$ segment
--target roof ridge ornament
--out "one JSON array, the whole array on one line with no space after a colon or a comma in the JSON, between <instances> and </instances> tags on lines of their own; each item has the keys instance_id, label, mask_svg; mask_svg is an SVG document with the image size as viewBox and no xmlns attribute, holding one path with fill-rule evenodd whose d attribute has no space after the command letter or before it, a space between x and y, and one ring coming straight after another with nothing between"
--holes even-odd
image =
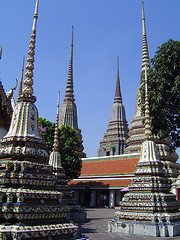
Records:
<instances>
[{"instance_id":1,"label":"roof ridge ornament","mask_svg":"<svg viewBox=\"0 0 180 240\"><path fill-rule=\"evenodd\" d=\"M12 100L11 99L13 95L13 91L16 90L18 84L18 80L16 78L16 85L8 92L6 94L8 100Z\"/></svg>"}]
</instances>

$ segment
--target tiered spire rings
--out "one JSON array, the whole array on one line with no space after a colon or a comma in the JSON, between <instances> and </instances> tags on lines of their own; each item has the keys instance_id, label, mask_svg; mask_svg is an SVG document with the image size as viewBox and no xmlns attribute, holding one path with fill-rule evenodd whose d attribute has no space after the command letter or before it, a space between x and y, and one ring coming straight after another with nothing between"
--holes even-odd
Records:
<instances>
[{"instance_id":1,"label":"tiered spire rings","mask_svg":"<svg viewBox=\"0 0 180 240\"><path fill-rule=\"evenodd\" d=\"M143 39L142 48L142 72L144 69L146 64L148 69L149 66L149 61L150 63L149 58L148 46L147 42L146 29L145 20L144 7L143 0L142 2L142 35Z\"/></svg>"},{"instance_id":2,"label":"tiered spire rings","mask_svg":"<svg viewBox=\"0 0 180 240\"><path fill-rule=\"evenodd\" d=\"M68 75L66 89L65 100L70 98L71 99L74 101L74 96L73 91L74 93L73 86L73 42L74 30L74 26L72 26L72 30L71 45L70 57L69 66Z\"/></svg>"},{"instance_id":3,"label":"tiered spire rings","mask_svg":"<svg viewBox=\"0 0 180 240\"><path fill-rule=\"evenodd\" d=\"M146 134L145 138L148 139L152 138L152 135L150 123L150 117L149 104L148 89L148 85L147 70L147 65L145 65L145 136Z\"/></svg>"},{"instance_id":4,"label":"tiered spire rings","mask_svg":"<svg viewBox=\"0 0 180 240\"><path fill-rule=\"evenodd\" d=\"M35 102L36 101L36 97L31 95L34 93L33 88L33 79L34 61L34 57L35 53L34 48L35 50L36 34L36 29L38 14L38 7L39 1L37 0L36 3L35 11L34 16L34 20L33 24L32 31L29 48L27 60L25 76L24 82L24 86L22 92L24 98L23 99L27 101Z\"/></svg>"},{"instance_id":5,"label":"tiered spire rings","mask_svg":"<svg viewBox=\"0 0 180 240\"><path fill-rule=\"evenodd\" d=\"M55 127L54 139L53 150L54 152L58 152L59 151L59 147L58 132L59 118L59 105L60 91L58 91L58 95L57 108L56 122Z\"/></svg>"}]
</instances>

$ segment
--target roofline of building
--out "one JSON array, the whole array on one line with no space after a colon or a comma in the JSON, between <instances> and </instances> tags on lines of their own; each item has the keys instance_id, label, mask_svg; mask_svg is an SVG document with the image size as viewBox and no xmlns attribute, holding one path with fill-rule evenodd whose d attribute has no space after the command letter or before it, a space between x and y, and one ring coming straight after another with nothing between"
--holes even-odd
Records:
<instances>
[{"instance_id":1,"label":"roofline of building","mask_svg":"<svg viewBox=\"0 0 180 240\"><path fill-rule=\"evenodd\" d=\"M139 158L140 154L141 153L133 153L131 154L126 154L116 155L106 156L96 157L82 158L82 162L95 161L110 160L108 159L114 160L118 159L121 160L135 158Z\"/></svg>"}]
</instances>

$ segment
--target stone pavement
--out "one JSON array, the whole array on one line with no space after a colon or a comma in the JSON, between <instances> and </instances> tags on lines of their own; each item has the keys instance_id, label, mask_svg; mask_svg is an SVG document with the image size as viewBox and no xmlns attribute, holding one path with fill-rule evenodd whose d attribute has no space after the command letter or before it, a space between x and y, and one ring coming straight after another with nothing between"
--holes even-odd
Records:
<instances>
[{"instance_id":1,"label":"stone pavement","mask_svg":"<svg viewBox=\"0 0 180 240\"><path fill-rule=\"evenodd\" d=\"M112 233L107 231L107 224L110 219L113 218L115 210L116 211L118 211L118 209L100 208L88 208L86 209L87 215L87 221L84 223L80 224L80 233L81 233L93 240L143 240L155 240L153 239L160 240L180 240L180 236L176 237L149 237L145 236L129 235L124 235L121 233Z\"/></svg>"}]
</instances>

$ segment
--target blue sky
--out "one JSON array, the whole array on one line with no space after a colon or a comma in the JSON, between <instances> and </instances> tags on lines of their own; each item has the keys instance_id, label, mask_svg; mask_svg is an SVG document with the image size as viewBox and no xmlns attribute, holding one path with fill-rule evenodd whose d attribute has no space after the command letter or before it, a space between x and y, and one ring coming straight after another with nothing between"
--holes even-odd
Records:
<instances>
[{"instance_id":1,"label":"blue sky","mask_svg":"<svg viewBox=\"0 0 180 240\"><path fill-rule=\"evenodd\" d=\"M71 31L72 26L74 26L74 91L78 112L78 122L83 136L85 151L88 157L96 156L99 145L107 128L109 120L115 92L117 62L117 56L119 56L120 68L120 76L122 96L126 111L126 116L129 124L134 115L136 94L139 84L141 68L142 41L141 24L141 0L135 0L39 0L39 15L37 27L37 35L34 76L34 94L37 98L36 105L38 108L40 116L54 122L56 117L56 108L58 89L61 93L61 105L64 99L67 77L70 51ZM23 56L27 57L29 43L32 26L35 3L35 0L0 0L0 7L1 11L0 18L0 43L3 48L2 58L0 62L0 78L3 84L5 91L9 91L15 84L15 78L20 79L21 69ZM144 0L147 36L150 57L153 57L155 52L160 45L171 38L175 40L180 40L180 31L179 29L180 17L179 11L180 7L180 0ZM17 94L17 90L14 95L16 100Z\"/></svg>"}]
</instances>

